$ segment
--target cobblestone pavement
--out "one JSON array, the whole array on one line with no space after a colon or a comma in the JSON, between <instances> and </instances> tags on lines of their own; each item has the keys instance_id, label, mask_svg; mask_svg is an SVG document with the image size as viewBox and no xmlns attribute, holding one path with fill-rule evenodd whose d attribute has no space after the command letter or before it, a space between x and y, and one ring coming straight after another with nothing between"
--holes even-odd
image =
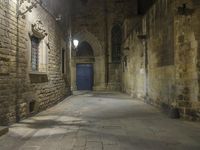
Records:
<instances>
[{"instance_id":1,"label":"cobblestone pavement","mask_svg":"<svg viewBox=\"0 0 200 150\"><path fill-rule=\"evenodd\" d=\"M11 126L9 133L1 137L0 138L0 150L200 150L200 124L198 123L170 119L155 108L135 99L131 99L128 95L117 93L91 93L80 93L65 100L56 106L33 117Z\"/></svg>"}]
</instances>

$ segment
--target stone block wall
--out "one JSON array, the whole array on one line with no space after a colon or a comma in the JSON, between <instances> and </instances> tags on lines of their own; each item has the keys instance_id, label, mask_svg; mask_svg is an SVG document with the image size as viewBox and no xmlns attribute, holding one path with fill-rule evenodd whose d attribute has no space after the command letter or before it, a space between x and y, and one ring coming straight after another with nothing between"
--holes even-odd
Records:
<instances>
[{"instance_id":1,"label":"stone block wall","mask_svg":"<svg viewBox=\"0 0 200 150\"><path fill-rule=\"evenodd\" d=\"M39 6L33 9L33 12L27 14L25 18L20 17L17 20L17 9L16 0L4 0L0 2L0 125L4 125L18 121L35 113L37 113L51 106L60 101L69 94L69 81L64 80L66 75L62 74L61 69L61 49L64 48L67 50L66 43L61 41L64 41L64 36L61 31L60 27L53 16L46 10ZM49 46L47 57L48 59L47 72L43 73L33 73L31 70L30 58L31 54L30 39L29 35L32 24L37 20L41 20L48 35L47 37L48 41L48 48ZM29 110L33 109L31 113Z\"/></svg>"},{"instance_id":2,"label":"stone block wall","mask_svg":"<svg viewBox=\"0 0 200 150\"><path fill-rule=\"evenodd\" d=\"M112 29L115 25L119 25L121 28L123 33L123 22L125 19L126 18L130 18L137 15L138 8L137 4L137 0L116 1L114 0L107 0L107 17L106 15L107 21L107 52L108 66L107 70L108 74L108 83L107 90L119 91L122 89L121 84L121 79L122 69L120 63L113 62L112 59ZM122 53L122 48L121 51Z\"/></svg>"},{"instance_id":3,"label":"stone block wall","mask_svg":"<svg viewBox=\"0 0 200 150\"><path fill-rule=\"evenodd\" d=\"M168 105L170 107L178 107L184 117L191 116L199 116L199 64L199 36L200 32L199 27L200 24L199 19L199 0L179 0L175 1L169 0L158 0L142 18L142 31L137 31L137 26L125 41L124 43L125 47L129 47L128 62L127 68L132 68L131 71L127 70L123 74L122 82L124 91L128 92L135 96L140 95L139 89L136 84L147 86L147 94L149 103L158 106ZM133 52L138 53L145 50L145 45L141 45L141 41L138 41L138 37L142 36L140 35L148 37L142 41L147 44L147 55L148 57L147 72L143 73L148 77L141 81L140 78L136 77L139 71L134 66L139 66L139 61L128 63L138 59L141 56L136 54L132 55ZM145 63L145 59L140 59L141 63ZM139 48L131 48L131 44ZM145 93L145 87L144 89L142 93Z\"/></svg>"},{"instance_id":4,"label":"stone block wall","mask_svg":"<svg viewBox=\"0 0 200 150\"><path fill-rule=\"evenodd\" d=\"M133 24L134 30L130 30L129 34L126 34L128 35L123 37L125 37L125 41L122 46L123 50L122 65L121 64L122 70L122 91L130 94L131 96L140 98L144 98L145 96L145 51L144 46L145 46L142 40L138 38L139 32L141 32L142 26L141 28L141 24L136 24L138 25L134 24L139 20L141 21L141 19L135 18L132 19L132 21L125 20L124 25L125 26L127 26L131 21ZM136 29L134 28L139 27Z\"/></svg>"},{"instance_id":5,"label":"stone block wall","mask_svg":"<svg viewBox=\"0 0 200 150\"><path fill-rule=\"evenodd\" d=\"M143 22L146 26L143 33L147 35L148 62L148 68L149 72L148 77L148 95L150 99L151 103L158 105L164 103L170 105L171 101L173 101L175 97L175 72L174 57L175 53L174 44L174 12L175 14L174 2L169 0L158 0L153 6L144 17Z\"/></svg>"},{"instance_id":6,"label":"stone block wall","mask_svg":"<svg viewBox=\"0 0 200 150\"><path fill-rule=\"evenodd\" d=\"M175 2L175 8L178 8L178 12L176 13L174 18L175 38L175 47L176 51L175 55L176 71L176 80L177 98L176 96L177 102L186 118L189 115L194 117L199 115L200 108L199 106L200 102L199 95L199 85L200 87L199 80L199 58L200 28L199 30L200 22L200 2L197 0L179 0ZM183 12L184 3L185 5L185 9Z\"/></svg>"}]
</instances>

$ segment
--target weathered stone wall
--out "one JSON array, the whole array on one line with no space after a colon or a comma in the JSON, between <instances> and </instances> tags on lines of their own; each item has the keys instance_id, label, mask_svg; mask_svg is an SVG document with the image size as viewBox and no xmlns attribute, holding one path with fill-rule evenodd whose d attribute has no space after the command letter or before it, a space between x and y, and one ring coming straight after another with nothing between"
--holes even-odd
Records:
<instances>
[{"instance_id":1,"label":"weathered stone wall","mask_svg":"<svg viewBox=\"0 0 200 150\"><path fill-rule=\"evenodd\" d=\"M147 94L149 102L158 106L172 106L180 108L181 111L184 116L191 115L198 115L199 107L199 68L198 64L199 42L199 1L195 0L180 0L176 1L168 0L158 0L142 18L142 32L137 30L137 24L133 31L124 42L124 47L129 47L127 71L125 70L123 74L122 83L124 91L128 92L135 96L142 94L140 89L144 89L143 94L145 95L145 86L147 86ZM139 71L138 70L140 63L145 64L145 59L140 58L139 52L145 51L145 41L147 45L148 64L145 73L144 71L144 81L137 77ZM146 35L147 39L142 40L143 45L141 45L141 39L139 42L137 38L142 36L140 35ZM139 83L140 87L144 84L144 88L139 88L135 85ZM131 48L131 45L132 45L139 48ZM183 3L187 4L185 10ZM145 78L146 73L147 78Z\"/></svg>"},{"instance_id":2,"label":"weathered stone wall","mask_svg":"<svg viewBox=\"0 0 200 150\"><path fill-rule=\"evenodd\" d=\"M32 12L26 15L25 19L21 18L17 19L16 10L16 0L4 0L0 2L0 124L6 124L14 122L31 115L29 111L29 106L30 102L35 101L34 112L32 113L36 113L45 109L51 106L61 100L67 95L69 94L69 84L64 80L64 76L61 72L61 49L66 47L62 33L54 17L45 10L39 6L38 8L34 8ZM48 68L46 73L31 73L30 61L30 57L31 53L29 31L30 33L31 26L37 19L41 20L48 34L47 38L49 43L48 56Z\"/></svg>"},{"instance_id":3,"label":"weathered stone wall","mask_svg":"<svg viewBox=\"0 0 200 150\"><path fill-rule=\"evenodd\" d=\"M148 93L150 100L153 104L159 105L162 103L169 104L174 100L175 96L175 77L174 54L174 15L175 11L173 1L167 0L160 0L152 7L144 17L143 21L146 25L146 33L148 40L147 39L148 59L148 68L149 72L148 77L148 89L149 89Z\"/></svg>"},{"instance_id":4,"label":"weathered stone wall","mask_svg":"<svg viewBox=\"0 0 200 150\"><path fill-rule=\"evenodd\" d=\"M185 116L189 115L195 117L200 110L199 87L199 53L200 31L200 2L197 0L179 0L175 2L175 8L179 8L179 11L175 15L174 19L175 37L175 47L176 51L175 55L176 75L176 98L178 104ZM186 8L185 11L182 11L183 4L186 4Z\"/></svg>"},{"instance_id":5,"label":"weathered stone wall","mask_svg":"<svg viewBox=\"0 0 200 150\"><path fill-rule=\"evenodd\" d=\"M113 25L118 24L121 26L124 18L131 16L137 13L137 1L135 0L118 1L112 0L90 0L86 3L79 0L72 1L73 6L72 21L72 32L73 38L77 38L80 42L83 41L87 41L92 47L94 51L95 55L95 62L85 62L86 63L93 63L94 67L94 90L106 90L104 89L113 90L121 90L120 84L121 74L120 64L114 64L111 59L111 32ZM85 63L82 61L77 61L75 57L72 63L72 86L73 90L76 90L76 63Z\"/></svg>"},{"instance_id":6,"label":"weathered stone wall","mask_svg":"<svg viewBox=\"0 0 200 150\"><path fill-rule=\"evenodd\" d=\"M125 19L126 18L136 17L137 13L137 0L133 0L119 1L112 0L110 1L108 0L107 3L107 12L108 12L106 17L107 19L107 44L108 54L107 52L108 66L107 70L108 72L108 84L107 89L110 90L116 90L118 91L122 89L121 84L121 80L122 70L120 63L113 62L112 59L112 36L111 32L114 25L120 25L123 32L123 30L122 25L123 27L123 22Z\"/></svg>"},{"instance_id":7,"label":"weathered stone wall","mask_svg":"<svg viewBox=\"0 0 200 150\"><path fill-rule=\"evenodd\" d=\"M122 62L122 90L125 92L130 94L131 96L140 98L144 98L145 94L145 66L144 61L145 57L144 50L144 43L137 37L137 33L134 29L134 32L133 30L129 36L128 36L123 45L124 50L123 55Z\"/></svg>"},{"instance_id":8,"label":"weathered stone wall","mask_svg":"<svg viewBox=\"0 0 200 150\"><path fill-rule=\"evenodd\" d=\"M131 96L140 98L144 98L145 94L145 59L145 53L144 44L142 40L138 38L139 32L140 34L142 30L141 17L134 17L132 18L126 19L123 24L124 35L123 36L124 40L122 47L123 51L122 56L122 62L121 66L122 70L122 91L130 94Z\"/></svg>"}]
</instances>

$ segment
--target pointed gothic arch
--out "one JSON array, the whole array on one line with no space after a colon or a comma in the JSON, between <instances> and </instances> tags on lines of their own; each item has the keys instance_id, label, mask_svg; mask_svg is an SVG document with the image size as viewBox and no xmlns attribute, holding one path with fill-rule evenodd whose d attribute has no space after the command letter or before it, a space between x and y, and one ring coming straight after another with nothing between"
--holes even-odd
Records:
<instances>
[{"instance_id":1,"label":"pointed gothic arch","mask_svg":"<svg viewBox=\"0 0 200 150\"><path fill-rule=\"evenodd\" d=\"M80 43L77 48L76 56L79 57L93 57L94 55L94 54L93 50L91 46L88 42L84 41Z\"/></svg>"},{"instance_id":2,"label":"pointed gothic arch","mask_svg":"<svg viewBox=\"0 0 200 150\"><path fill-rule=\"evenodd\" d=\"M80 32L76 34L75 33L75 37L74 35L73 38L79 40L79 43L85 42L89 43L91 47L93 50L94 56L96 57L102 55L104 52L103 48L97 37L96 37L91 33L86 30L81 32Z\"/></svg>"}]
</instances>

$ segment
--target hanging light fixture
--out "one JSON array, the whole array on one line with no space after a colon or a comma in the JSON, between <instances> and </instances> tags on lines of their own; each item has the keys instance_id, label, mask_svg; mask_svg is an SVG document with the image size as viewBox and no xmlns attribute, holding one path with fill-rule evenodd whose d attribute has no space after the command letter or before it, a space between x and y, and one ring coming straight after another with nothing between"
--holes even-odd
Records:
<instances>
[{"instance_id":1,"label":"hanging light fixture","mask_svg":"<svg viewBox=\"0 0 200 150\"><path fill-rule=\"evenodd\" d=\"M77 46L78 48L79 43L80 42L76 39L73 40L73 44L76 50Z\"/></svg>"}]
</instances>

